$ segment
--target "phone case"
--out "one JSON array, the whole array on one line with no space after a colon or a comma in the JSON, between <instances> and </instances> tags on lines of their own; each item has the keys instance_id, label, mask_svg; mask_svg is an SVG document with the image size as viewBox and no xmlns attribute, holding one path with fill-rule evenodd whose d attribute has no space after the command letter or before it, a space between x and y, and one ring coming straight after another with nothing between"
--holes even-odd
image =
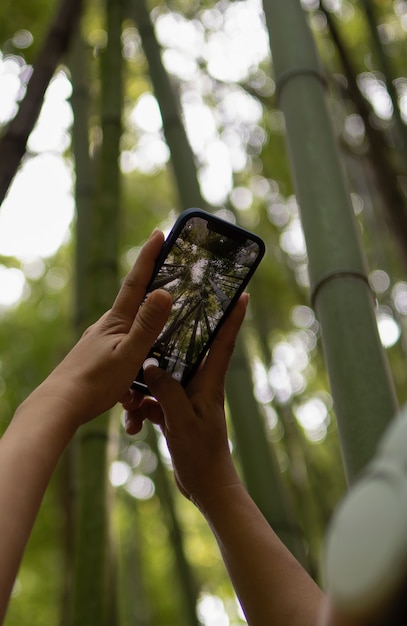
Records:
<instances>
[{"instance_id":1,"label":"phone case","mask_svg":"<svg viewBox=\"0 0 407 626\"><path fill-rule=\"evenodd\" d=\"M157 288L166 288L173 297L173 307L168 321L150 351L143 367L154 364L169 371L174 378L184 385L190 380L209 348L220 327L224 322L258 266L265 252L264 242L256 235L200 209L190 209L183 212L176 221L158 257L147 293ZM149 393L143 377L143 368L134 381L133 388Z\"/></svg>"}]
</instances>

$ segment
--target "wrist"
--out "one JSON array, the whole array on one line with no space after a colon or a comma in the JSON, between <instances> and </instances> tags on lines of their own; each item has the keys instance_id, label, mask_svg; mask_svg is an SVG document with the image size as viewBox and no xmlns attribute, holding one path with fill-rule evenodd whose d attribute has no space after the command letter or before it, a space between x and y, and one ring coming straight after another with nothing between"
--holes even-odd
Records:
<instances>
[{"instance_id":1,"label":"wrist","mask_svg":"<svg viewBox=\"0 0 407 626\"><path fill-rule=\"evenodd\" d=\"M38 430L44 430L51 435L51 433L59 434L63 437L67 438L71 438L75 433L81 423L81 414L80 410L69 398L68 394L61 394L56 390L47 378L43 383L32 392L21 404L17 409L12 421L24 427L24 431L27 435Z\"/></svg>"},{"instance_id":2,"label":"wrist","mask_svg":"<svg viewBox=\"0 0 407 626\"><path fill-rule=\"evenodd\" d=\"M220 473L216 473L215 477L190 496L191 501L195 504L205 517L211 518L213 513L220 511L227 502L232 499L241 491L246 491L234 466L232 465L228 472L223 476L222 480L219 480Z\"/></svg>"}]
</instances>

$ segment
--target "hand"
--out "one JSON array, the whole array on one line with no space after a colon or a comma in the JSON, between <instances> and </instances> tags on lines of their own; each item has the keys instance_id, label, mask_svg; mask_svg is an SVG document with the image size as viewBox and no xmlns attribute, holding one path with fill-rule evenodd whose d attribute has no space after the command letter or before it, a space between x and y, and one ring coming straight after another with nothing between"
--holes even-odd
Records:
<instances>
[{"instance_id":1,"label":"hand","mask_svg":"<svg viewBox=\"0 0 407 626\"><path fill-rule=\"evenodd\" d=\"M129 388L151 346L167 320L172 301L169 293L163 290L157 290L151 293L140 309L147 285L151 277L156 259L163 243L163 234L159 231L154 231L142 249L132 269L126 277L111 309L86 331L78 342L60 364L33 394L41 400L50 398L69 405L69 413L79 425L105 412L126 397Z\"/></svg>"},{"instance_id":2,"label":"hand","mask_svg":"<svg viewBox=\"0 0 407 626\"><path fill-rule=\"evenodd\" d=\"M185 390L165 372L155 367L148 368L145 373L147 385L156 398L127 398L123 405L127 412L126 429L129 434L138 431L143 420L147 418L160 426L170 450L176 480L182 493L196 504L206 518L217 541L224 561L248 622L254 626L267 624L301 626L315 626L322 594L317 586L278 538L244 487L232 462L226 428L224 408L224 381L237 334L244 317L248 297L243 295L215 340L206 359Z\"/></svg>"},{"instance_id":3,"label":"hand","mask_svg":"<svg viewBox=\"0 0 407 626\"><path fill-rule=\"evenodd\" d=\"M197 373L187 386L186 390L167 373L156 367L149 367L145 373L146 383L156 399L148 397L141 400L139 396L128 397L123 403L126 413L126 429L129 434L138 432L145 417L160 427L166 439L173 462L176 481L182 493L204 511L206 499L211 497L215 491L240 483L230 455L224 411L224 382L238 331L243 321L248 300L248 296L244 293L214 341L208 355Z\"/></svg>"}]
</instances>

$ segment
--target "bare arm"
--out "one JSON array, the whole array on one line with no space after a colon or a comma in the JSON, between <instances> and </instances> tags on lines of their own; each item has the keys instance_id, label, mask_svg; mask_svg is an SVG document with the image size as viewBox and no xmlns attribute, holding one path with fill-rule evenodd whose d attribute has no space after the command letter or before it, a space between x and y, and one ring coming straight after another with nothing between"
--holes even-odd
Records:
<instances>
[{"instance_id":1,"label":"bare arm","mask_svg":"<svg viewBox=\"0 0 407 626\"><path fill-rule=\"evenodd\" d=\"M208 497L204 513L217 539L225 563L249 624L256 626L267 624L286 626L315 626L322 596L318 587L275 534L243 486L239 484L225 489L214 498Z\"/></svg>"},{"instance_id":2,"label":"bare arm","mask_svg":"<svg viewBox=\"0 0 407 626\"><path fill-rule=\"evenodd\" d=\"M127 429L130 434L133 430L133 419L148 418L160 425L172 456L176 480L181 491L198 506L206 518L216 538L230 576L247 618L251 626L315 626L322 595L318 587L280 541L242 485L233 463L229 450L224 411L224 381L235 339L244 316L247 299L243 296L215 341L203 366L191 382L186 392L164 372L156 368L147 369L146 376L148 384L158 402L146 398L141 406L133 407L131 400L123 405L128 410Z\"/></svg>"},{"instance_id":3,"label":"bare arm","mask_svg":"<svg viewBox=\"0 0 407 626\"><path fill-rule=\"evenodd\" d=\"M0 442L0 623L2 623L23 552L49 480L61 454L80 425L98 416L126 397L130 385L149 349L167 319L172 300L167 292L158 291L151 295L143 307L139 308L164 237L157 230L144 246L132 270L126 278L111 310L87 331L63 361L37 389L20 406Z\"/></svg>"}]
</instances>

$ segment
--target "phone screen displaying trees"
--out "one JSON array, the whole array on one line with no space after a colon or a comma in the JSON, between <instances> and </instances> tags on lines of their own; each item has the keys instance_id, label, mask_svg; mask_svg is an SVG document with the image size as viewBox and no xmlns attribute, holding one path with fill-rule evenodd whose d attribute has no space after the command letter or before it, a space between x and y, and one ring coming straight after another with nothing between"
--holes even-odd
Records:
<instances>
[{"instance_id":1,"label":"phone screen displaying trees","mask_svg":"<svg viewBox=\"0 0 407 626\"><path fill-rule=\"evenodd\" d=\"M216 222L195 216L186 221L179 235L169 251L150 287L149 291L162 287L171 293L173 300L173 306L166 324L151 350L145 362L144 367L150 362L170 372L175 379L184 383L193 371L194 366L202 359L215 330L233 302L236 295L245 285L253 267L257 264L261 250L259 243L240 233L234 236L233 231L223 230L226 234L216 231ZM141 371L135 382L143 384L143 375Z\"/></svg>"}]
</instances>

